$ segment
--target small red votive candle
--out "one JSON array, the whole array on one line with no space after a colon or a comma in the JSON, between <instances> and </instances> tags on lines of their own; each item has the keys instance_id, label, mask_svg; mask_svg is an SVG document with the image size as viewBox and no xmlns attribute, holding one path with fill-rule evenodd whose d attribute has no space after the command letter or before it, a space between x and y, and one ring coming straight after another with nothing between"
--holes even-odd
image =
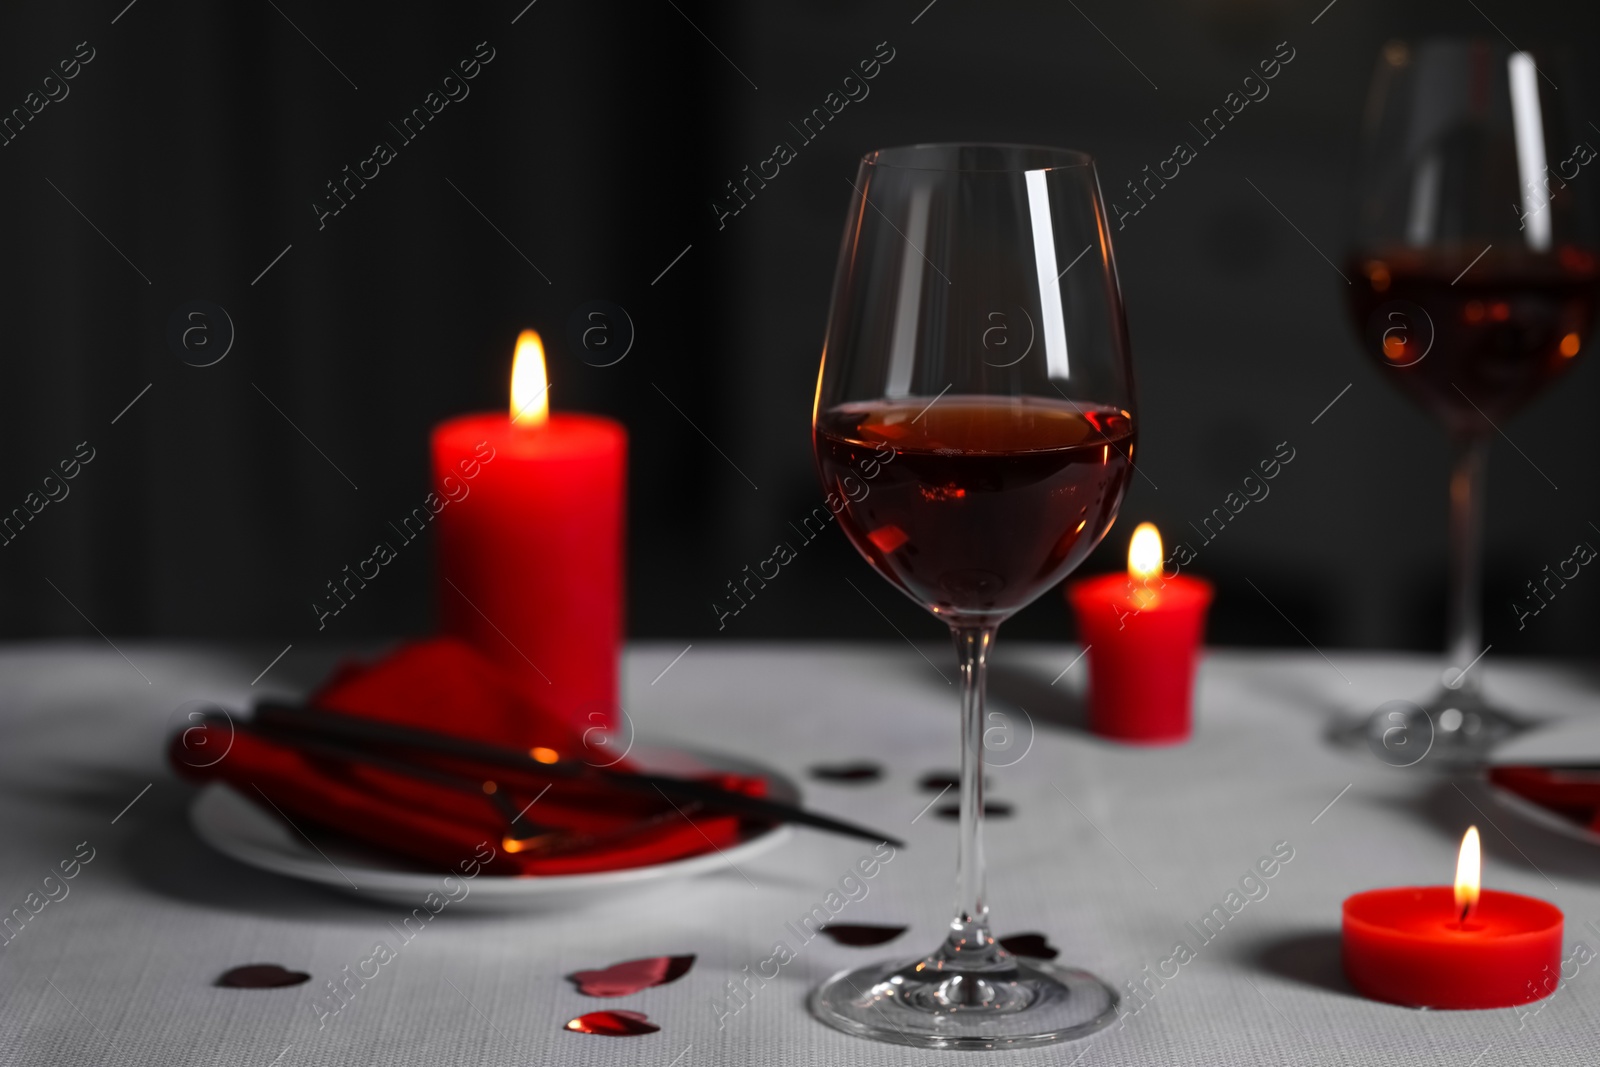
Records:
<instances>
[{"instance_id":1,"label":"small red votive candle","mask_svg":"<svg viewBox=\"0 0 1600 1067\"><path fill-rule=\"evenodd\" d=\"M1377 889L1352 895L1343 903L1342 954L1346 976L1359 993L1372 999L1410 1007L1441 1009L1486 1009L1512 1007L1544 998L1557 988L1560 974L1564 916L1558 907L1520 894L1478 889L1478 836L1475 826L1464 837L1456 885Z\"/></svg>"},{"instance_id":2,"label":"small red votive candle","mask_svg":"<svg viewBox=\"0 0 1600 1067\"><path fill-rule=\"evenodd\" d=\"M523 681L530 699L583 729L616 729L623 622L624 518L627 436L621 424L597 416L549 412L543 351L537 333L525 330L518 342L512 377L511 417L501 413L465 415L437 425L431 441L437 498L451 502L438 514L438 598L442 632L465 639Z\"/></svg>"},{"instance_id":3,"label":"small red votive candle","mask_svg":"<svg viewBox=\"0 0 1600 1067\"><path fill-rule=\"evenodd\" d=\"M1176 743L1187 739L1191 732L1194 677L1213 587L1203 579L1163 574L1161 537L1152 523L1138 526L1129 542L1129 573L1103 575L1069 584L1065 595L1073 608L1089 664L1088 698L1090 727L1096 734L1124 742L1148 744Z\"/></svg>"}]
</instances>

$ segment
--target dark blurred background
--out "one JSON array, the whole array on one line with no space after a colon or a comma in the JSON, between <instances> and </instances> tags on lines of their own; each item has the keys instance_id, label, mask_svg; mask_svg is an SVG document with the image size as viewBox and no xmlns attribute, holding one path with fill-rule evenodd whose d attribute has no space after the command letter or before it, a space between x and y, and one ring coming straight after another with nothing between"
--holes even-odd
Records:
<instances>
[{"instance_id":1,"label":"dark blurred background","mask_svg":"<svg viewBox=\"0 0 1600 1067\"><path fill-rule=\"evenodd\" d=\"M428 427L454 412L504 408L511 346L519 328L540 328L550 348L554 407L612 414L632 433L629 628L634 636L898 638L937 639L939 626L870 573L836 529L812 545L719 634L711 601L820 501L807 430L832 273L856 159L874 146L929 140L1013 140L1065 145L1094 153L1108 197L1159 159L1284 41L1296 57L1254 102L1115 238L1141 389L1141 465L1119 523L1084 572L1121 567L1129 529L1146 518L1178 536L1286 440L1297 458L1193 565L1218 583L1213 642L1432 649L1441 644L1447 453L1444 436L1361 356L1344 312L1345 285L1321 253L1340 259L1348 184L1369 73L1384 42L1438 31L1592 45L1600 22L1594 6L1557 3L1190 0L1176 3L776 0L770 2L511 0L454 5L309 4L302 0L97 0L8 8L0 18L0 111L43 105L0 150L4 246L0 283L0 513L19 505L83 441L96 457L0 554L0 624L6 637L87 634L342 640L427 630L432 620L432 558L411 548L319 635L311 601L427 492ZM1600 535L1598 371L1590 358L1502 430L1490 472L1486 636L1498 652L1586 653L1594 646L1600 578L1580 577L1520 632L1509 604L1524 582ZM851 104L740 213L719 225L710 203L883 43L894 50L864 100ZM601 368L568 341L569 323L595 299L624 308L636 334L626 359ZM191 300L224 308L235 334L226 358L208 368L186 365L168 327ZM466 59L493 55L412 142L391 129ZM320 228L316 203L383 140L397 156ZM1007 637L1069 637L1068 613L1054 592L1007 625ZM1600 112L1574 82L1560 94L1584 118ZM93 52L65 89L44 77ZM209 311L213 345L228 327Z\"/></svg>"}]
</instances>

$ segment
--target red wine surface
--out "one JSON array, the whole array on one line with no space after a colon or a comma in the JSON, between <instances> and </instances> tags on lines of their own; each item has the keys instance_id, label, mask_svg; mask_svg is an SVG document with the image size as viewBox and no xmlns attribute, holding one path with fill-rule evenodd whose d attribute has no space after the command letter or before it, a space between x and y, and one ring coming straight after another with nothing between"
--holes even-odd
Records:
<instances>
[{"instance_id":1,"label":"red wine surface","mask_svg":"<svg viewBox=\"0 0 1600 1067\"><path fill-rule=\"evenodd\" d=\"M1479 250L1444 251L1403 248L1355 258L1348 273L1352 281L1352 313L1366 352L1402 390L1454 430L1467 433L1487 433L1569 368L1586 345L1596 312L1597 276L1595 255L1570 245L1547 254L1491 249L1474 262Z\"/></svg>"},{"instance_id":2,"label":"red wine surface","mask_svg":"<svg viewBox=\"0 0 1600 1067\"><path fill-rule=\"evenodd\" d=\"M946 395L930 405L926 398L846 404L819 415L813 443L826 490L844 502L838 520L855 546L884 576L937 615L965 621L998 621L1036 598L1079 565L1110 528L1129 479L1135 438L1131 417L1113 408L1044 399Z\"/></svg>"}]
</instances>

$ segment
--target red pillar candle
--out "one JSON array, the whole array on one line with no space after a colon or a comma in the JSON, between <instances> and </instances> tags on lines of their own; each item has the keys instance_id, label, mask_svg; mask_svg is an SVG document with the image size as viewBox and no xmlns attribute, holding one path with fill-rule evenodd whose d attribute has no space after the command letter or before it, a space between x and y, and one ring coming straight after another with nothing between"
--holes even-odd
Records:
<instances>
[{"instance_id":1,"label":"red pillar candle","mask_svg":"<svg viewBox=\"0 0 1600 1067\"><path fill-rule=\"evenodd\" d=\"M1562 965L1563 913L1542 900L1511 893L1477 889L1477 831L1472 827L1463 842L1461 866L1468 866L1470 850L1471 881L1465 893L1460 870L1456 885L1377 889L1352 895L1343 904L1342 951L1345 974L1358 992L1372 999L1408 1006L1441 1009L1509 1008L1544 998L1558 987Z\"/></svg>"},{"instance_id":2,"label":"red pillar candle","mask_svg":"<svg viewBox=\"0 0 1600 1067\"><path fill-rule=\"evenodd\" d=\"M622 624L626 432L619 423L590 415L549 413L543 351L536 333L526 330L519 339L512 377L512 415L474 414L447 420L432 435L433 477L437 495L453 503L438 514L438 596L442 631L465 639L523 680L530 698L584 727L616 728Z\"/></svg>"},{"instance_id":3,"label":"red pillar candle","mask_svg":"<svg viewBox=\"0 0 1600 1067\"><path fill-rule=\"evenodd\" d=\"M1070 584L1066 594L1076 616L1079 635L1085 646L1089 667L1088 695L1090 726L1095 733L1124 742L1155 744L1181 742L1190 736L1194 677L1213 587L1203 579L1163 574L1160 536L1152 524L1140 524L1130 541L1128 574L1106 574Z\"/></svg>"}]
</instances>

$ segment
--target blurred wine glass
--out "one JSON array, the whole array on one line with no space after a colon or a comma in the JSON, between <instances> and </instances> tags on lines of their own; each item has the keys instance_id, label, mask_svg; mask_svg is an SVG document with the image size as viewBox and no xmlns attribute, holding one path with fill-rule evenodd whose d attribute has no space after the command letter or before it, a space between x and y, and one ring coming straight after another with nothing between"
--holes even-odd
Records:
<instances>
[{"instance_id":1,"label":"blurred wine glass","mask_svg":"<svg viewBox=\"0 0 1600 1067\"><path fill-rule=\"evenodd\" d=\"M1541 57L1492 40L1439 40L1410 45L1393 41L1381 51L1368 101L1348 263L1351 312L1365 351L1393 384L1441 422L1452 441L1446 666L1436 692L1410 710L1372 717L1368 740L1391 749L1396 736L1444 765L1475 763L1493 745L1528 723L1486 700L1475 666L1484 652L1480 611L1485 469L1489 444L1504 422L1581 358L1595 317L1598 271L1590 184L1600 180L1590 133L1565 112L1555 78L1567 78ZM1528 477L1546 478L1530 462Z\"/></svg>"}]
</instances>

